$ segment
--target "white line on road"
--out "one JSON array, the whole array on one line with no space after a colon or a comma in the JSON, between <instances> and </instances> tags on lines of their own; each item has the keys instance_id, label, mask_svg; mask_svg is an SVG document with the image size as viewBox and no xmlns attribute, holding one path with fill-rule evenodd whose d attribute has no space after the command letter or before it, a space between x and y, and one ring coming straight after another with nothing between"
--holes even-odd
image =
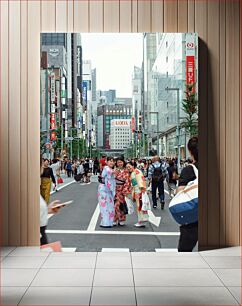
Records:
<instances>
[{"instance_id":1,"label":"white line on road","mask_svg":"<svg viewBox=\"0 0 242 306\"><path fill-rule=\"evenodd\" d=\"M150 210L148 210L149 220L149 222L153 224L157 227L159 227L161 219L161 217L156 217L152 211Z\"/></svg>"},{"instance_id":2,"label":"white line on road","mask_svg":"<svg viewBox=\"0 0 242 306\"><path fill-rule=\"evenodd\" d=\"M46 230L46 233L51 234L88 234L115 235L139 235L158 236L179 236L180 234L180 232L148 232L128 231L98 231L92 230L94 231L80 230Z\"/></svg>"},{"instance_id":3,"label":"white line on road","mask_svg":"<svg viewBox=\"0 0 242 306\"><path fill-rule=\"evenodd\" d=\"M60 187L58 187L58 191L62 189L75 182L77 181L74 180L70 182L65 184L66 185L64 185ZM56 191L51 191L50 194L56 193Z\"/></svg>"},{"instance_id":4,"label":"white line on road","mask_svg":"<svg viewBox=\"0 0 242 306\"><path fill-rule=\"evenodd\" d=\"M97 204L96 208L90 222L88 227L87 230L88 231L95 231L96 226L98 219L100 213L99 204Z\"/></svg>"}]
</instances>

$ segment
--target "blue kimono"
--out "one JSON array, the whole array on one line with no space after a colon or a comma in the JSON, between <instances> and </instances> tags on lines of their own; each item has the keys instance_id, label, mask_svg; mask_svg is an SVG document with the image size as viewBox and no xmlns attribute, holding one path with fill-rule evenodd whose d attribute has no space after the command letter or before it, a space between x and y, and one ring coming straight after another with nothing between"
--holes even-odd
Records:
<instances>
[{"instance_id":1,"label":"blue kimono","mask_svg":"<svg viewBox=\"0 0 242 306\"><path fill-rule=\"evenodd\" d=\"M101 217L101 226L113 226L114 216L115 216L114 199L115 194L116 186L114 171L114 170L107 166L105 166L102 172L102 181L104 182L99 184L98 193L98 200L100 209Z\"/></svg>"}]
</instances>

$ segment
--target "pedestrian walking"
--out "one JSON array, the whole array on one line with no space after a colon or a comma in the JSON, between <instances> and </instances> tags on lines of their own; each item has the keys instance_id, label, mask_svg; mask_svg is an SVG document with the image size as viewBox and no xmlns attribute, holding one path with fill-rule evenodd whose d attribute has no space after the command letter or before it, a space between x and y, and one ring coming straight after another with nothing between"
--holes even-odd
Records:
<instances>
[{"instance_id":1,"label":"pedestrian walking","mask_svg":"<svg viewBox=\"0 0 242 306\"><path fill-rule=\"evenodd\" d=\"M177 169L175 166L173 161L171 160L169 160L169 165L167 169L168 173L167 183L168 187L168 190L170 198L172 198L174 195L176 188L178 178L178 174Z\"/></svg>"},{"instance_id":2,"label":"pedestrian walking","mask_svg":"<svg viewBox=\"0 0 242 306\"><path fill-rule=\"evenodd\" d=\"M112 157L108 157L107 160L107 164L108 165L103 168L100 182L98 190L98 200L100 209L101 217L101 222L100 227L111 228L113 225L115 213L114 204L114 200L116 188L115 175L113 168L114 164L114 158Z\"/></svg>"},{"instance_id":3,"label":"pedestrian walking","mask_svg":"<svg viewBox=\"0 0 242 306\"><path fill-rule=\"evenodd\" d=\"M90 182L89 171L89 159L86 159L84 162L83 166L84 170L84 173L85 183L89 183Z\"/></svg>"},{"instance_id":4,"label":"pedestrian walking","mask_svg":"<svg viewBox=\"0 0 242 306\"><path fill-rule=\"evenodd\" d=\"M138 227L144 227L146 226L146 222L149 220L148 215L148 211L143 211L142 208L142 193L146 192L146 182L142 172L134 167L134 165L132 162L128 162L125 168L129 171L130 175L132 190L132 195L131 195L133 200L136 204L138 218L138 222L133 226Z\"/></svg>"},{"instance_id":5,"label":"pedestrian walking","mask_svg":"<svg viewBox=\"0 0 242 306\"><path fill-rule=\"evenodd\" d=\"M93 170L94 175L98 175L97 174L99 170L99 162L97 157L94 159Z\"/></svg>"},{"instance_id":6,"label":"pedestrian walking","mask_svg":"<svg viewBox=\"0 0 242 306\"><path fill-rule=\"evenodd\" d=\"M160 162L160 157L156 156L152 158L152 163L149 168L148 177L150 185L151 183L152 195L153 207L157 209L157 199L156 194L158 189L161 205L161 209L164 209L165 203L164 184L164 179L168 177L168 173L165 164Z\"/></svg>"},{"instance_id":7,"label":"pedestrian walking","mask_svg":"<svg viewBox=\"0 0 242 306\"><path fill-rule=\"evenodd\" d=\"M52 168L56 183L56 186L55 191L58 191L58 178L60 177L61 169L61 164L59 160L58 159L54 159L53 158L52 163L50 167Z\"/></svg>"},{"instance_id":8,"label":"pedestrian walking","mask_svg":"<svg viewBox=\"0 0 242 306\"><path fill-rule=\"evenodd\" d=\"M92 173L93 173L93 160L91 159L89 159L89 172Z\"/></svg>"},{"instance_id":9,"label":"pedestrian walking","mask_svg":"<svg viewBox=\"0 0 242 306\"><path fill-rule=\"evenodd\" d=\"M43 170L41 174L41 180L40 193L48 205L49 203L51 188L51 183L52 181L56 189L56 181L53 172L52 168L49 167L49 160L47 159L43 159Z\"/></svg>"},{"instance_id":10,"label":"pedestrian walking","mask_svg":"<svg viewBox=\"0 0 242 306\"><path fill-rule=\"evenodd\" d=\"M69 159L66 164L66 166L67 176L70 177L72 176L72 164L70 159Z\"/></svg>"},{"instance_id":11,"label":"pedestrian walking","mask_svg":"<svg viewBox=\"0 0 242 306\"><path fill-rule=\"evenodd\" d=\"M192 252L198 240L198 222L188 223L190 224L181 225L180 228L180 236L178 246L178 251L181 252ZM179 183L176 192L177 193L181 190L185 188L189 182L193 181L197 178L194 171L193 166L189 165L182 169L179 179ZM198 170L198 137L192 137L188 142L187 146L192 159L193 164Z\"/></svg>"},{"instance_id":12,"label":"pedestrian walking","mask_svg":"<svg viewBox=\"0 0 242 306\"><path fill-rule=\"evenodd\" d=\"M116 160L115 176L116 182L116 192L114 201L115 209L115 214L114 221L113 225L117 225L119 224L121 226L125 225L127 210L127 205L125 202L125 196L126 196L131 193L131 186L130 175L126 168L125 167L126 165L124 160L122 157L118 157Z\"/></svg>"}]
</instances>

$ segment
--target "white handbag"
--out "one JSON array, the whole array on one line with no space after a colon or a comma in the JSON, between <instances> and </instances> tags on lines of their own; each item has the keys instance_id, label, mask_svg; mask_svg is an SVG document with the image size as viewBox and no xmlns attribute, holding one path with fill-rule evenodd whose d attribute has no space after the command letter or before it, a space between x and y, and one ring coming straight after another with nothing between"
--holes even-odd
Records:
<instances>
[{"instance_id":1,"label":"white handbag","mask_svg":"<svg viewBox=\"0 0 242 306\"><path fill-rule=\"evenodd\" d=\"M146 211L151 210L151 206L148 194L146 193L148 192L144 192L143 194L142 192L142 211Z\"/></svg>"}]
</instances>

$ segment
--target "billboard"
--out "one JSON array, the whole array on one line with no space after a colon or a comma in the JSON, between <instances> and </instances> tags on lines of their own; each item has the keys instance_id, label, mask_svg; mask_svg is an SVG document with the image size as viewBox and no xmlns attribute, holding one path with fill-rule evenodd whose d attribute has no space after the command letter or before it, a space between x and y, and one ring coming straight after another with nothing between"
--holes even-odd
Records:
<instances>
[{"instance_id":1,"label":"billboard","mask_svg":"<svg viewBox=\"0 0 242 306\"><path fill-rule=\"evenodd\" d=\"M84 80L82 82L82 97L84 104L87 104L87 95L88 85L88 81Z\"/></svg>"}]
</instances>

